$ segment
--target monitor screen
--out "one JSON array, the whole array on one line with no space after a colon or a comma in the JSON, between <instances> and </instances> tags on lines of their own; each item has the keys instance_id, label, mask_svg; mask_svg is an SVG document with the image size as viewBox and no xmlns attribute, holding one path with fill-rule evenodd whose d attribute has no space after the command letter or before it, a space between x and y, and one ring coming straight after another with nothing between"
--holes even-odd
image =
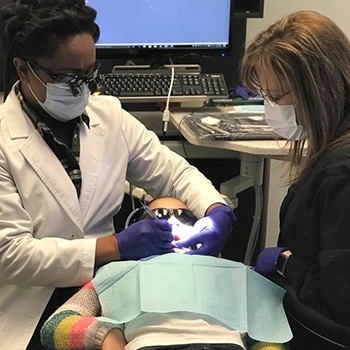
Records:
<instances>
[{"instance_id":1,"label":"monitor screen","mask_svg":"<svg viewBox=\"0 0 350 350\"><path fill-rule=\"evenodd\" d=\"M115 1L107 0L86 0L86 3L97 11L97 17L96 21L100 27L101 34L100 38L96 44L96 48L105 52L112 51L117 54L124 51L133 54L149 53L162 51L166 52L189 51L201 52L223 53L229 49L230 37L230 12L231 0L119 0Z\"/></svg>"}]
</instances>

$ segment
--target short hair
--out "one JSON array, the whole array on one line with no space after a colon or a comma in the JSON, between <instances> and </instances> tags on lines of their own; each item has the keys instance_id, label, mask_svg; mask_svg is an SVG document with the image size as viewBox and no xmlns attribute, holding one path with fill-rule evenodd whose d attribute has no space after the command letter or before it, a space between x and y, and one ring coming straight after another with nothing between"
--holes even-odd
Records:
<instances>
[{"instance_id":1,"label":"short hair","mask_svg":"<svg viewBox=\"0 0 350 350\"><path fill-rule=\"evenodd\" d=\"M6 6L0 9L0 40L4 51L8 59L12 60L14 57L18 57L31 60L35 60L39 57L50 57L61 42L68 38L77 34L90 33L96 43L100 34L99 26L95 23L96 11L85 4L85 0L15 0L12 4Z\"/></svg>"},{"instance_id":2,"label":"short hair","mask_svg":"<svg viewBox=\"0 0 350 350\"><path fill-rule=\"evenodd\" d=\"M243 83L253 91L259 91L260 85L258 74L260 68L266 72L273 72L280 80L288 83L291 89L296 102L298 123L302 125L307 134L307 146L306 159L302 158L305 145L305 141L291 141L291 169L295 168L294 180L300 179L315 163L322 155L334 148L342 146L347 141L350 131L350 42L344 32L330 19L317 12L305 10L295 12L282 18L257 35L253 42L249 45L241 62L241 78Z\"/></svg>"}]
</instances>

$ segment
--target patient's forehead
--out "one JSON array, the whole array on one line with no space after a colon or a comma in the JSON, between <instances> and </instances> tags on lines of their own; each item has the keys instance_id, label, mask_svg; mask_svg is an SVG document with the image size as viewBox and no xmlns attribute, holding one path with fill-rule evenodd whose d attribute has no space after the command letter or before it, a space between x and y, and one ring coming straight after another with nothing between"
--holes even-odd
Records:
<instances>
[{"instance_id":1,"label":"patient's forehead","mask_svg":"<svg viewBox=\"0 0 350 350\"><path fill-rule=\"evenodd\" d=\"M150 209L165 208L172 208L187 209L187 206L180 200L176 198L172 197L160 197L162 198L157 198L153 200L147 204Z\"/></svg>"}]
</instances>

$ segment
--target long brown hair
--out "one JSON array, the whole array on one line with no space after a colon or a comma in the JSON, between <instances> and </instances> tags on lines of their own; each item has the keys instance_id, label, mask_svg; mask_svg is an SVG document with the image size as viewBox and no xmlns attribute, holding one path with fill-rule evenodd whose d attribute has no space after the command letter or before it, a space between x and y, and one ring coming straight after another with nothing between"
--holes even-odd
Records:
<instances>
[{"instance_id":1,"label":"long brown hair","mask_svg":"<svg viewBox=\"0 0 350 350\"><path fill-rule=\"evenodd\" d=\"M307 150L305 141L290 141L289 159L291 167L292 182L297 182L310 170L321 156L334 149L350 143L350 42L344 32L330 19L314 11L298 11L280 19L258 35L246 51L241 63L241 80L251 91L259 91L260 85L258 73L259 69L267 73L272 72L287 83L293 90L293 94L297 104L297 115L298 123L302 125L307 134Z\"/></svg>"}]
</instances>

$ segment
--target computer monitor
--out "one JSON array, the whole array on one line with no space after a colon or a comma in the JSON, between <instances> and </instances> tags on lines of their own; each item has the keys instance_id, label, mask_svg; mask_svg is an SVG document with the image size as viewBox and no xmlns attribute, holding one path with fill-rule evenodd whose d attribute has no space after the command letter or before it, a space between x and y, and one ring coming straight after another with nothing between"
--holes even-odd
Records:
<instances>
[{"instance_id":1,"label":"computer monitor","mask_svg":"<svg viewBox=\"0 0 350 350\"><path fill-rule=\"evenodd\" d=\"M112 58L158 57L164 54L177 56L188 53L199 55L224 56L230 48L231 0L120 0L116 1L106 0L86 0L87 4L97 10L97 17L96 21L100 27L101 35L96 45L98 56L104 58Z\"/></svg>"}]
</instances>

